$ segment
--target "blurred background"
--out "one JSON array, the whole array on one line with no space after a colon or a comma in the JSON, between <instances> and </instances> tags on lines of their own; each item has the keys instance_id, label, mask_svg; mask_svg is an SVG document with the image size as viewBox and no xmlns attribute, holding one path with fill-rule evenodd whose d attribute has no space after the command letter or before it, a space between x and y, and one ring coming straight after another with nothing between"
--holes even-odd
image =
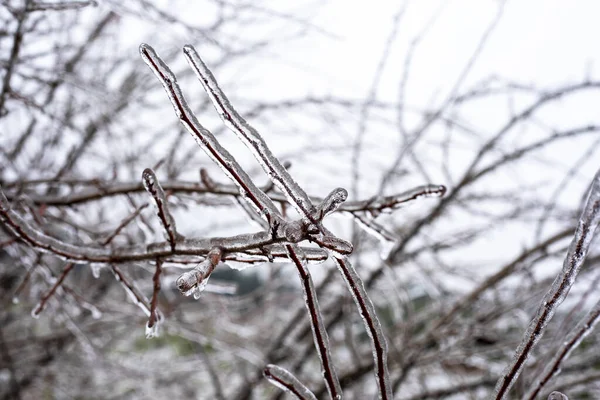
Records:
<instances>
[{"instance_id":1,"label":"blurred background","mask_svg":"<svg viewBox=\"0 0 600 400\"><path fill-rule=\"evenodd\" d=\"M161 85L139 56L139 43L149 43L173 70L192 109L261 187L269 181L251 154L223 124L181 53L185 43L195 46L240 114L257 129L300 186L317 199L339 186L348 189L350 201L366 201L397 195L425 183L447 186L444 198L426 198L387 213L367 209L333 214L324 224L355 247L351 258L374 303L388 341L390 374L397 399L479 399L488 396L515 350L542 297L561 268L583 201L599 163L600 95L598 2L433 0L388 2L308 1L85 1L3 0L0 4L0 185L15 210L40 231L70 244L114 248L164 241L162 227L140 178L144 168L153 168L164 187L180 233L189 238L229 236L258 230L236 204L236 195L212 192L199 177L201 168L218 184L232 185L181 126ZM290 370L322 399L326 396L296 270L286 263L219 265L199 300L181 295L173 282L203 257L164 261L157 307L163 315L158 337L146 339L147 310L153 294L155 263L72 264L26 245L0 224L0 399L137 399L156 398L241 399L286 398L262 377L263 366L272 362ZM310 265L330 338L333 357L348 400L377 397L369 339L353 302L333 262ZM514 397L523 396L580 318L600 299L600 255L595 244L566 302L560 307L514 389ZM598 336L588 336L545 389L562 391L575 399L600 398ZM298 217L291 208L283 206L291 219Z\"/></svg>"}]
</instances>

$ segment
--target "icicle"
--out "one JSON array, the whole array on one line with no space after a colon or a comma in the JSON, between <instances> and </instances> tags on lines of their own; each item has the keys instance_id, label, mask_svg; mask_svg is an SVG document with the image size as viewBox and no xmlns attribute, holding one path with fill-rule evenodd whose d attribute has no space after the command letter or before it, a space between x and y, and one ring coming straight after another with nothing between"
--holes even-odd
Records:
<instances>
[{"instance_id":1,"label":"icicle","mask_svg":"<svg viewBox=\"0 0 600 400\"><path fill-rule=\"evenodd\" d=\"M208 282L210 275L219 263L222 256L222 251L218 246L209 251L207 258L190 271L183 273L176 281L176 285L181 292L186 296L193 295L196 300L199 299Z\"/></svg>"},{"instance_id":2,"label":"icicle","mask_svg":"<svg viewBox=\"0 0 600 400\"><path fill-rule=\"evenodd\" d=\"M42 307L41 303L37 303L35 307L33 308L31 312L31 316L35 319L38 319L40 315L42 308Z\"/></svg>"},{"instance_id":3,"label":"icicle","mask_svg":"<svg viewBox=\"0 0 600 400\"><path fill-rule=\"evenodd\" d=\"M150 327L148 323L146 324L145 331L146 338L149 339L154 338L159 336L159 327L160 323L158 318L152 327Z\"/></svg>"},{"instance_id":4,"label":"icicle","mask_svg":"<svg viewBox=\"0 0 600 400\"><path fill-rule=\"evenodd\" d=\"M101 270L104 266L104 264L93 263L89 265L91 266L92 276L97 279L100 277Z\"/></svg>"}]
</instances>

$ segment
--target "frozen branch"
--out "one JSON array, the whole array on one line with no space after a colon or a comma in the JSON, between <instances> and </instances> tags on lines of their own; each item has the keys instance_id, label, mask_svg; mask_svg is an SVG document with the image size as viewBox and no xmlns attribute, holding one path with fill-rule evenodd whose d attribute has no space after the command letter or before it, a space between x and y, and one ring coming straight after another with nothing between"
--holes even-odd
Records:
<instances>
[{"instance_id":1,"label":"frozen branch","mask_svg":"<svg viewBox=\"0 0 600 400\"><path fill-rule=\"evenodd\" d=\"M188 108L177 84L175 76L150 47L144 44L139 47L143 58L162 82L182 123L192 132L201 146L228 175L239 188L241 195L254 205L259 214L265 214L273 237L280 232L289 243L296 243L306 238L308 233L308 226L303 220L287 224L272 201L255 185L233 157L220 145L209 131L203 128ZM329 352L328 336L323 325L311 277L302 260L304 256L299 256L299 249L294 245L286 245L289 257L294 261L302 278L307 307L310 313L314 339L322 363L325 380L333 399L341 395L341 390ZM193 292L195 297L199 295L216 263L205 261L193 270L183 274L177 281L178 288L187 295ZM257 132L251 128L248 132L244 130L237 132L250 141L250 135L254 140L247 143L257 143L261 149L260 154L268 153L273 174L268 174L277 185L276 177L285 174L287 184L293 183L292 188L285 185L280 187L297 192L302 191L290 177L285 168L273 157ZM203 83L216 107L223 106L223 112L235 113L235 118L224 118L241 128L240 124L245 123L234 110L221 102L228 102L216 84L212 75L197 56L196 62L210 78L213 85L220 91L216 94ZM352 245L331 235L319 235L310 238L325 247L333 249L340 254L349 254L352 250ZM338 207L345 199L347 195L343 189L336 189L324 203L322 216ZM303 191L304 216L308 215L313 220L314 207ZM201 175L206 186L215 186L205 173ZM198 67L194 63L193 51L191 62L195 71L199 73ZM189 56L190 47L184 49ZM291 196L290 201L298 198ZM306 208L307 203L311 208Z\"/></svg>"},{"instance_id":2,"label":"frozen branch","mask_svg":"<svg viewBox=\"0 0 600 400\"><path fill-rule=\"evenodd\" d=\"M158 328L160 320L160 315L157 309L158 299L158 295L161 288L160 277L162 270L162 262L157 259L156 264L155 273L153 277L153 292L150 304L150 314L148 322L146 326L146 337L150 338L158 336Z\"/></svg>"},{"instance_id":3,"label":"frozen branch","mask_svg":"<svg viewBox=\"0 0 600 400\"><path fill-rule=\"evenodd\" d=\"M353 213L361 212L368 213L375 217L384 212L389 212L410 204L415 201L423 198L432 197L442 197L446 192L446 187L442 185L423 185L402 193L390 196L378 196L368 200L347 203L340 209L343 211Z\"/></svg>"},{"instance_id":4,"label":"frozen branch","mask_svg":"<svg viewBox=\"0 0 600 400\"><path fill-rule=\"evenodd\" d=\"M309 313L315 346L321 362L323 376L331 399L337 399L342 397L342 390L332 360L330 352L330 347L328 335L323 322L313 282L307 267L305 259L297 256L299 252L291 247L293 245L287 245L290 257L296 266L301 279L305 300L306 307Z\"/></svg>"},{"instance_id":5,"label":"frozen branch","mask_svg":"<svg viewBox=\"0 0 600 400\"><path fill-rule=\"evenodd\" d=\"M600 170L594 178L575 233L564 262L563 268L544 297L538 309L525 334L521 344L517 350L513 360L497 383L494 398L499 399L505 398L521 372L527 359L542 336L547 325L558 307L567 296L584 262L595 231L600 220Z\"/></svg>"},{"instance_id":6,"label":"frozen branch","mask_svg":"<svg viewBox=\"0 0 600 400\"><path fill-rule=\"evenodd\" d=\"M192 239L184 239L179 241L176 249L172 250L169 242L163 242L127 247L106 248L69 244L46 234L30 225L26 220L13 210L0 188L0 221L20 239L34 248L57 256L65 260L87 263L124 263L134 261L145 261L177 255L187 255L204 256L215 247L221 247L229 259L252 263L268 260L281 261L288 260L286 251L278 243L285 241L285 237L273 236L272 232L260 232L252 234L244 234L226 238ZM310 262L322 262L328 257L321 249L306 249L305 254Z\"/></svg>"},{"instance_id":7,"label":"frozen branch","mask_svg":"<svg viewBox=\"0 0 600 400\"><path fill-rule=\"evenodd\" d=\"M48 301L54 294L58 288L63 282L66 277L71 271L74 267L75 264L70 262L65 265L61 274L56 281L49 291L44 295L42 297L39 302L36 306L32 311L32 316L37 318L44 309Z\"/></svg>"},{"instance_id":8,"label":"frozen branch","mask_svg":"<svg viewBox=\"0 0 600 400\"><path fill-rule=\"evenodd\" d=\"M233 107L219 86L213 75L204 63L192 45L185 45L184 53L189 63L226 126L233 131L252 152L261 166L273 182L285 195L303 217L307 218L313 222L315 209L310 199L297 183L293 179L285 168L271 152L261 135L241 117Z\"/></svg>"},{"instance_id":9,"label":"frozen branch","mask_svg":"<svg viewBox=\"0 0 600 400\"><path fill-rule=\"evenodd\" d=\"M69 1L49 2L45 2L39 1L33 2L27 7L27 11L54 11L75 10L83 8L89 6L97 6L97 2L94 0L83 0L81 1Z\"/></svg>"},{"instance_id":10,"label":"frozen branch","mask_svg":"<svg viewBox=\"0 0 600 400\"><path fill-rule=\"evenodd\" d=\"M393 399L392 392L387 364L387 343L381 327L381 323L377 317L373 304L367 294L362 281L349 261L344 257L334 259L345 281L358 308L360 314L367 329L367 332L372 342L373 354L375 365L375 374L376 380L379 390L379 399L389 400Z\"/></svg>"},{"instance_id":11,"label":"frozen branch","mask_svg":"<svg viewBox=\"0 0 600 400\"><path fill-rule=\"evenodd\" d=\"M140 47L140 52L144 61L151 69L163 85L171 101L177 116L181 122L196 140L199 145L238 187L240 195L254 206L257 213L265 215L270 225L272 225L271 216L276 214L277 210L264 193L256 187L248 175L226 149L222 147L211 132L200 124L196 117L191 111L184 97L174 74L150 46L143 43Z\"/></svg>"},{"instance_id":12,"label":"frozen branch","mask_svg":"<svg viewBox=\"0 0 600 400\"><path fill-rule=\"evenodd\" d=\"M70 206L95 201L114 196L131 194L144 191L143 185L136 182L100 182L96 180L71 182L67 181L41 181L19 182L18 186L31 186L47 184L76 185L91 186L91 187L67 194L58 196L54 195L41 195L34 193L29 194L31 201L36 204L44 204L48 206ZM390 212L409 204L418 199L425 197L441 197L445 192L445 187L438 185L425 185L398 194L387 196L381 196L363 200L347 201L339 205L336 211L354 214L365 213L376 216L382 213ZM205 171L201 171L201 184L196 182L176 181L165 181L160 184L166 192L181 194L206 194L229 197L233 196L240 198L240 193L236 186L218 183L208 176ZM281 204L288 204L287 198L279 192L269 192L268 196L271 201ZM311 197L312 203L320 203L325 200L317 197ZM7 182L4 186L11 189L18 184L14 182ZM263 187L262 192L267 193L269 187ZM14 197L9 193L5 193L10 200Z\"/></svg>"},{"instance_id":13,"label":"frozen branch","mask_svg":"<svg viewBox=\"0 0 600 400\"><path fill-rule=\"evenodd\" d=\"M291 373L283 368L272 364L269 364L264 368L263 373L269 382L287 392L293 395L300 400L316 400L315 395Z\"/></svg>"},{"instance_id":14,"label":"frozen branch","mask_svg":"<svg viewBox=\"0 0 600 400\"><path fill-rule=\"evenodd\" d=\"M534 383L524 399L531 400L535 399L546 384L555 376L560 372L560 367L563 361L567 359L572 351L577 348L583 339L591 333L600 319L600 300L566 337L552 359L547 365L540 377Z\"/></svg>"},{"instance_id":15,"label":"frozen branch","mask_svg":"<svg viewBox=\"0 0 600 400\"><path fill-rule=\"evenodd\" d=\"M165 237L170 244L172 250L175 250L177 239L178 241L179 236L176 229L175 221L169 210L165 193L153 170L147 167L143 172L142 177L144 187L154 200L157 210L157 214L165 230Z\"/></svg>"},{"instance_id":16,"label":"frozen branch","mask_svg":"<svg viewBox=\"0 0 600 400\"><path fill-rule=\"evenodd\" d=\"M177 279L176 284L177 288L186 296L193 294L195 299L198 299L208 282L210 276L218 264L222 260L223 252L219 247L214 247L209 253L206 259L190 271L185 272Z\"/></svg>"},{"instance_id":17,"label":"frozen branch","mask_svg":"<svg viewBox=\"0 0 600 400\"><path fill-rule=\"evenodd\" d=\"M569 400L569 399L566 395L562 393L557 391L553 391L548 397L547 400Z\"/></svg>"},{"instance_id":18,"label":"frozen branch","mask_svg":"<svg viewBox=\"0 0 600 400\"><path fill-rule=\"evenodd\" d=\"M115 265L111 265L111 268L116 280L120 283L131 300L137 306L143 311L146 316L150 317L152 314L148 305L148 302L144 295L139 291L132 281Z\"/></svg>"}]
</instances>

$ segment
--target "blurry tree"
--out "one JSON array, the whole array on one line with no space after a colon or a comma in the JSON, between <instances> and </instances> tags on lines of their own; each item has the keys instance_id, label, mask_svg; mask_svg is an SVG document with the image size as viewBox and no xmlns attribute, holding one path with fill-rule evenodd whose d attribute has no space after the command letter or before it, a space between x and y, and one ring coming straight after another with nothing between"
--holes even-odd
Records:
<instances>
[{"instance_id":1,"label":"blurry tree","mask_svg":"<svg viewBox=\"0 0 600 400\"><path fill-rule=\"evenodd\" d=\"M342 393L348 398L388 397L391 390L398 399L469 398L561 398L555 388L575 399L600 396L598 337L591 331L600 314L599 253L585 257L598 219L598 170L599 117L580 108L598 101L600 82L589 76L544 88L494 75L475 81L468 77L500 23L506 6L503 2L454 82L424 108L411 105L409 91L415 56L443 11L446 1L407 43L402 70L394 73L397 101L381 100L378 92L408 13L408 2L400 5L366 97L359 99L330 95L295 98L264 99L258 85L245 89L237 76L248 64L266 62L274 45L310 34L329 35L298 14L278 11L268 3L208 0L192 8L185 1L14 1L2 1L0 37L1 86L0 97L0 221L0 396L7 399L50 398L280 398L285 395L264 378L298 389L300 399ZM255 146L257 164L218 120L218 116ZM217 86L191 46L184 49L192 68L183 65L179 50L185 42L194 43L221 85ZM222 99L221 86L241 116L259 130L274 156ZM162 82L181 120L213 155L214 163L199 149L171 109ZM184 106L166 65L170 65L191 106ZM148 45L139 49L151 72L133 51L142 40L160 51L162 61ZM360 275L370 299L358 291ZM552 315L570 290L570 295L551 321ZM218 167L225 169L234 182L228 182ZM209 136L199 125L215 127Z\"/></svg>"}]
</instances>

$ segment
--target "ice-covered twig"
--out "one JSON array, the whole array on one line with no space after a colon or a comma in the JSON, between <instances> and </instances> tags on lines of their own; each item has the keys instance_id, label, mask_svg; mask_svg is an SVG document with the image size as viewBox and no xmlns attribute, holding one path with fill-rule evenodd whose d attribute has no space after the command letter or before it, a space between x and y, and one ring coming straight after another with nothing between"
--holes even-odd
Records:
<instances>
[{"instance_id":1,"label":"ice-covered twig","mask_svg":"<svg viewBox=\"0 0 600 400\"><path fill-rule=\"evenodd\" d=\"M542 336L547 325L558 307L566 297L575 281L576 277L584 262L595 231L600 221L600 171L598 171L594 178L574 236L567 253L562 270L557 276L550 289L545 295L538 309L525 334L521 344L518 348L513 360L506 369L502 377L498 380L493 398L498 399L505 398L521 372L529 355Z\"/></svg>"},{"instance_id":2,"label":"ice-covered twig","mask_svg":"<svg viewBox=\"0 0 600 400\"><path fill-rule=\"evenodd\" d=\"M223 253L221 248L215 246L209 253L206 259L190 271L188 271L179 276L176 282L176 286L184 295L188 296L192 294L197 298L207 285L210 276L222 258Z\"/></svg>"},{"instance_id":3,"label":"ice-covered twig","mask_svg":"<svg viewBox=\"0 0 600 400\"><path fill-rule=\"evenodd\" d=\"M315 395L291 373L284 368L271 364L269 364L264 368L263 373L269 382L287 392L293 395L300 400L316 400Z\"/></svg>"},{"instance_id":4,"label":"ice-covered twig","mask_svg":"<svg viewBox=\"0 0 600 400\"><path fill-rule=\"evenodd\" d=\"M27 7L27 11L31 12L34 11L50 11L48 10L56 11L75 10L83 8L89 6L97 6L97 2L94 0L81 0L77 1L69 1L49 2L35 1L30 3Z\"/></svg>"},{"instance_id":5,"label":"ice-covered twig","mask_svg":"<svg viewBox=\"0 0 600 400\"><path fill-rule=\"evenodd\" d=\"M72 182L68 181L50 182L41 180L37 181L21 182L20 185L28 187L38 185L51 184L63 187L80 186L85 188L77 191L72 190L67 194L55 195L49 194L43 195L32 193L28 194L32 202L39 205L44 204L48 206L70 206L98 200L110 197L129 194L144 191L143 185L137 182L113 182L92 180ZM337 211L355 214L371 214L375 216L388 212L413 203L414 200L424 197L439 197L445 193L440 185L424 185L406 192L388 196L382 196L363 200L347 201L340 205ZM228 197L232 196L241 197L237 186L216 182L201 170L201 183L195 182L174 180L164 181L160 184L166 192L186 194L207 194ZM261 190L265 193L269 192L268 197L274 202L281 204L287 204L288 200L282 193L269 191L270 185L264 185ZM311 202L318 204L324 200L317 197L311 197ZM4 185L8 188L13 188L17 183L9 182ZM10 193L6 193L9 200L13 197ZM410 196L415 190L418 196ZM421 189L427 192L422 194ZM203 178L204 173L207 179Z\"/></svg>"},{"instance_id":6,"label":"ice-covered twig","mask_svg":"<svg viewBox=\"0 0 600 400\"><path fill-rule=\"evenodd\" d=\"M157 326L160 321L160 315L157 309L158 299L158 295L160 291L161 287L160 277L162 270L162 261L157 258L155 272L153 276L153 292L150 304L150 315L147 324L147 336L148 338L157 336L158 331Z\"/></svg>"},{"instance_id":7,"label":"ice-covered twig","mask_svg":"<svg viewBox=\"0 0 600 400\"><path fill-rule=\"evenodd\" d=\"M255 185L247 174L225 148L221 146L212 133L202 125L191 111L184 97L174 74L150 46L146 44L140 44L140 52L143 59L161 82L171 101L177 116L192 135L200 146L211 158L238 187L241 195L250 202L258 213L266 216L270 226L275 222L271 220L277 213L277 209L264 193Z\"/></svg>"},{"instance_id":8,"label":"ice-covered twig","mask_svg":"<svg viewBox=\"0 0 600 400\"><path fill-rule=\"evenodd\" d=\"M165 230L165 238L170 244L172 250L175 250L176 244L179 237L176 228L175 220L169 210L166 195L157 178L153 170L147 167L142 174L142 178L144 186L147 191L153 198L157 209L157 214Z\"/></svg>"},{"instance_id":9,"label":"ice-covered twig","mask_svg":"<svg viewBox=\"0 0 600 400\"><path fill-rule=\"evenodd\" d=\"M115 230L107 237L103 240L101 242L102 245L106 245L112 242L117 235L132 221L139 216L142 211L148 206L148 202L138 207L127 217L123 220Z\"/></svg>"},{"instance_id":10,"label":"ice-covered twig","mask_svg":"<svg viewBox=\"0 0 600 400\"><path fill-rule=\"evenodd\" d=\"M341 210L352 213L363 212L368 213L375 217L384 212L389 212L412 203L417 200L426 197L442 197L446 192L446 187L442 185L422 185L402 193L390 196L378 196L368 200L346 203Z\"/></svg>"},{"instance_id":11,"label":"ice-covered twig","mask_svg":"<svg viewBox=\"0 0 600 400\"><path fill-rule=\"evenodd\" d=\"M255 262L262 260L258 255L265 252L258 253L254 250L269 248L278 254L272 256L278 261L287 254L278 243L282 242L286 239L282 237L273 237L272 232L260 232L252 234L244 234L226 238L194 239L183 239L178 242L177 249L173 251L169 242L163 242L144 245L110 248L95 247L88 245L75 245L56 239L33 227L22 217L12 209L0 187L0 219L17 237L38 250L54 254L66 260L87 263L124 263L134 261L144 261L176 255L205 255L213 248L217 246L222 248L228 255L242 261ZM326 253L317 249L307 249L307 257L310 261L317 262L325 261ZM249 259L245 260L243 255L234 255L239 252L248 253Z\"/></svg>"},{"instance_id":12,"label":"ice-covered twig","mask_svg":"<svg viewBox=\"0 0 600 400\"><path fill-rule=\"evenodd\" d=\"M121 284L132 301L150 318L151 312L148 306L148 302L146 298L119 268L114 265L110 265L116 280L121 283Z\"/></svg>"},{"instance_id":13,"label":"ice-covered twig","mask_svg":"<svg viewBox=\"0 0 600 400\"><path fill-rule=\"evenodd\" d=\"M58 288L63 282L66 277L71 271L74 267L75 263L67 263L63 269L63 271L49 291L44 295L42 297L39 302L33 310L32 313L33 316L36 317L43 311L48 301L54 294Z\"/></svg>"},{"instance_id":14,"label":"ice-covered twig","mask_svg":"<svg viewBox=\"0 0 600 400\"><path fill-rule=\"evenodd\" d=\"M352 252L352 244L338 238L323 227L319 218L324 214L319 212L303 189L293 180L287 171L273 155L258 132L247 123L234 109L210 72L192 46L186 45L184 49L184 53L225 124L236 133L239 137L250 149L269 177L297 209L303 220L296 224L279 221L270 224L275 233L278 224L283 226L284 236L288 241L294 243L305 238L314 241L331 252L335 257L339 257L340 269L364 319L367 330L372 339L377 368L376 376L381 398L386 400L392 398L387 367L387 348L380 324L360 279L350 264L342 255ZM140 48L145 60L159 78L167 90L179 117L189 129L190 121L198 125L194 116L185 116L189 109L181 104L183 98L174 76L148 45L142 45ZM324 209L336 209L345 198L341 190L337 190L325 203Z\"/></svg>"},{"instance_id":15,"label":"ice-covered twig","mask_svg":"<svg viewBox=\"0 0 600 400\"><path fill-rule=\"evenodd\" d=\"M184 53L189 63L226 126L232 130L248 147L274 184L282 191L303 217L307 218L313 222L315 209L309 197L293 179L286 169L272 153L259 133L242 118L233 107L219 86L212 73L204 63L192 45L184 45Z\"/></svg>"},{"instance_id":16,"label":"ice-covered twig","mask_svg":"<svg viewBox=\"0 0 600 400\"><path fill-rule=\"evenodd\" d=\"M342 392L341 386L332 362L330 351L329 339L322 318L314 285L304 258L299 258L298 255L302 256L298 251L293 249L291 245L287 245L290 257L296 266L301 280L305 298L306 306L309 313L315 346L321 362L323 375L331 399L336 399L341 398Z\"/></svg>"},{"instance_id":17,"label":"ice-covered twig","mask_svg":"<svg viewBox=\"0 0 600 400\"><path fill-rule=\"evenodd\" d=\"M344 257L336 257L335 260L357 306L361 316L367 329L367 332L372 342L373 352L373 356L375 364L375 375L379 391L379 399L389 400L393 399L387 364L387 345L385 337L382 330L380 322L376 315L374 307L372 302L367 294L362 281L348 259Z\"/></svg>"},{"instance_id":18,"label":"ice-covered twig","mask_svg":"<svg viewBox=\"0 0 600 400\"><path fill-rule=\"evenodd\" d=\"M582 340L592 332L595 326L600 320L600 300L566 337L550 362L546 366L541 376L536 379L530 390L524 398L528 400L534 400L546 384L555 376L559 373L561 364L567 358L574 349L578 347Z\"/></svg>"},{"instance_id":19,"label":"ice-covered twig","mask_svg":"<svg viewBox=\"0 0 600 400\"><path fill-rule=\"evenodd\" d=\"M346 200L348 196L347 190L343 188L336 188L327 196L323 200L319 205L317 209L318 220L320 221L324 219L324 217L336 211Z\"/></svg>"}]
</instances>

